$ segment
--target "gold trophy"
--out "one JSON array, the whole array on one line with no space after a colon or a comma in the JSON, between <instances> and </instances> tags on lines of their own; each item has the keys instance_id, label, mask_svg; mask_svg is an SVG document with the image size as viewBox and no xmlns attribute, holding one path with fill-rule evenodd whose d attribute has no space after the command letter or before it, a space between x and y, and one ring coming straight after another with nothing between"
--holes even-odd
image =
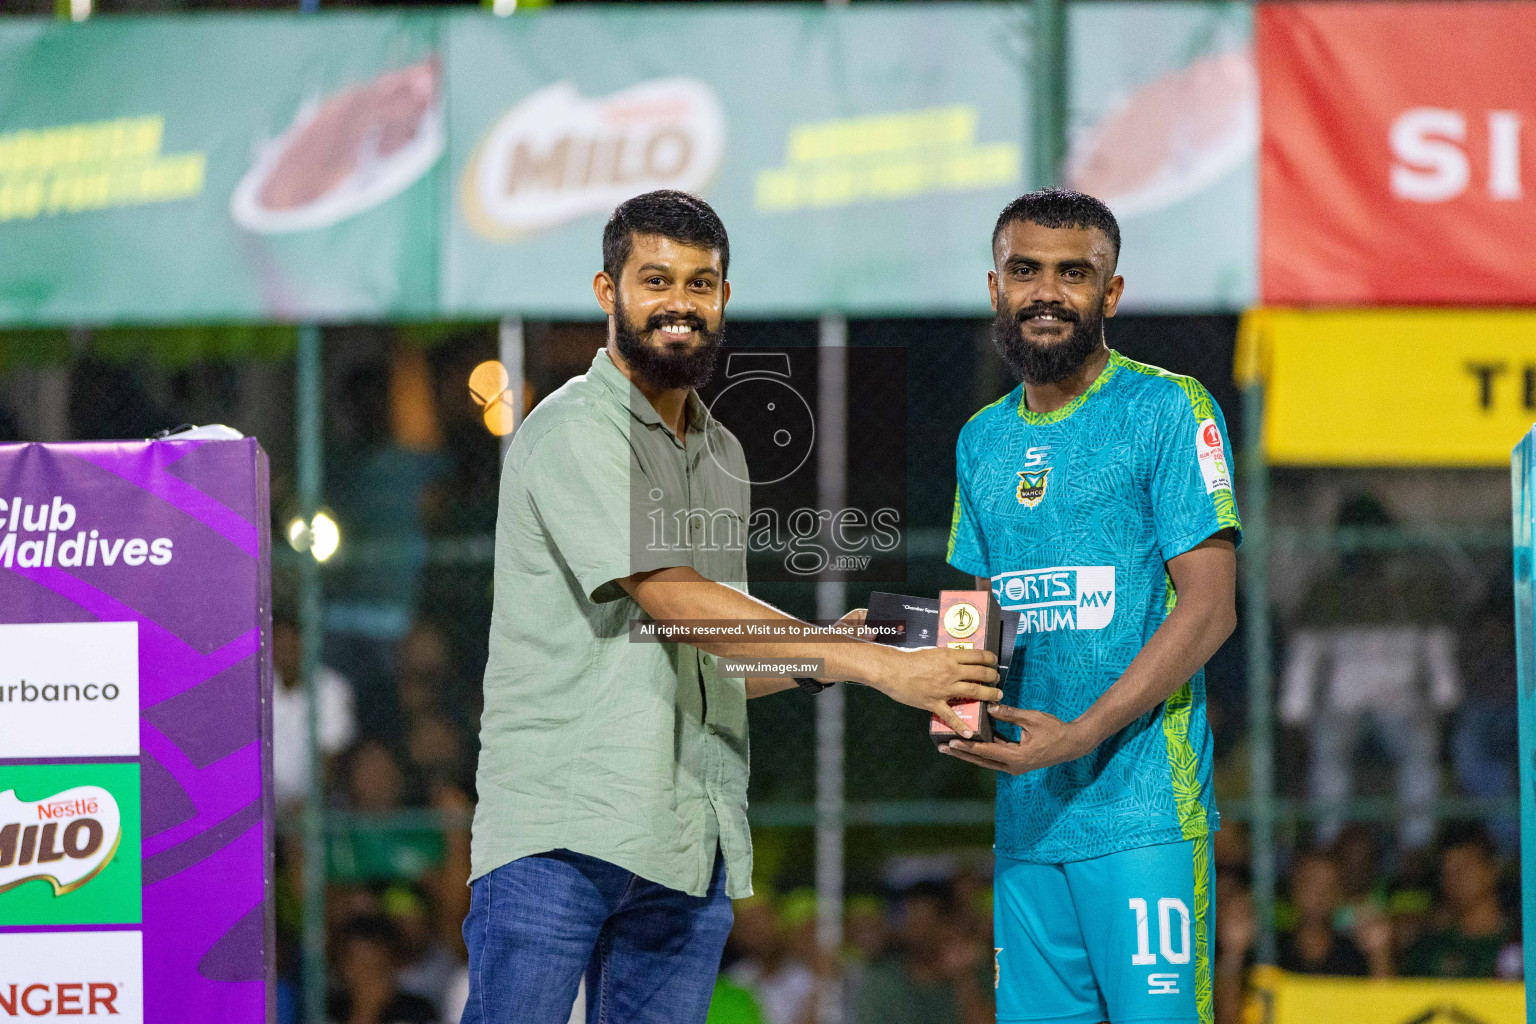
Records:
<instances>
[{"instance_id":1,"label":"gold trophy","mask_svg":"<svg viewBox=\"0 0 1536 1024\"><path fill-rule=\"evenodd\" d=\"M1002 612L991 590L965 591L947 590L940 593L937 647L990 650L1002 660ZM981 701L957 699L949 701L952 709L974 733L972 740L989 743L993 738L992 720ZM964 738L953 731L949 725L935 715L930 720L929 736L937 744Z\"/></svg>"}]
</instances>

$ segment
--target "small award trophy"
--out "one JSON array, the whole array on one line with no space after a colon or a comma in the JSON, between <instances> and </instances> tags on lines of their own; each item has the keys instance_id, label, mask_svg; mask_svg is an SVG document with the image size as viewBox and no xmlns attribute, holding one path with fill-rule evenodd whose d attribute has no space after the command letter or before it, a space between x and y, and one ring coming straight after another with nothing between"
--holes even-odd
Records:
<instances>
[{"instance_id":1,"label":"small award trophy","mask_svg":"<svg viewBox=\"0 0 1536 1024\"><path fill-rule=\"evenodd\" d=\"M941 647L990 650L997 655L1001 655L1002 613L991 591L941 591L939 601L939 628L937 645ZM979 742L990 742L993 737L992 721L981 701L973 700L952 700L949 705L974 734L971 738ZM937 744L964 738L952 730L948 724L935 715L930 718L929 737Z\"/></svg>"},{"instance_id":2,"label":"small award trophy","mask_svg":"<svg viewBox=\"0 0 1536 1024\"><path fill-rule=\"evenodd\" d=\"M943 591L938 600L875 592L870 595L867 623L892 625L900 628L901 637L891 645L907 648L943 646L991 650L998 658L997 670L1001 679L1006 677L1018 640L1019 612L1001 611L991 591ZM974 732L973 739L985 742L993 738L992 720L980 701L956 701L951 706ZM937 745L960 738L939 718L931 717L929 736Z\"/></svg>"}]
</instances>

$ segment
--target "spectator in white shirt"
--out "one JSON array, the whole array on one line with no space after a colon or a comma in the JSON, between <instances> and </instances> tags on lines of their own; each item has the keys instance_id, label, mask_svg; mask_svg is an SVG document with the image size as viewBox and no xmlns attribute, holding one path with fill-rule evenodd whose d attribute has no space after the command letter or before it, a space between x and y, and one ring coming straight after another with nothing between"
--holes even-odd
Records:
<instances>
[{"instance_id":1,"label":"spectator in white shirt","mask_svg":"<svg viewBox=\"0 0 1536 1024\"><path fill-rule=\"evenodd\" d=\"M275 799L280 814L294 810L304 800L310 763L307 739L308 700L300 679L301 644L298 626L291 618L275 615L273 627L273 657L276 677L273 692L274 751L273 756ZM322 665L316 672L316 686L319 697L319 750L326 761L351 744L356 732L352 686L338 672Z\"/></svg>"},{"instance_id":2,"label":"spectator in white shirt","mask_svg":"<svg viewBox=\"0 0 1536 1024\"><path fill-rule=\"evenodd\" d=\"M1364 729L1373 725L1377 738L1396 763L1398 798L1403 811L1398 843L1405 852L1424 849L1434 834L1433 804L1439 794L1440 717L1455 707L1461 698L1455 638L1439 612L1443 596L1425 572L1413 572L1406 560L1368 551L1346 554L1338 574L1327 576L1313 588L1289 644L1281 684L1279 716L1286 725L1305 727L1310 737L1309 791L1312 798L1326 807L1318 825L1317 843L1330 845L1343 827L1345 804L1352 794L1354 751ZM1362 495L1346 502L1338 517L1340 527L1384 527L1392 520L1376 500Z\"/></svg>"}]
</instances>

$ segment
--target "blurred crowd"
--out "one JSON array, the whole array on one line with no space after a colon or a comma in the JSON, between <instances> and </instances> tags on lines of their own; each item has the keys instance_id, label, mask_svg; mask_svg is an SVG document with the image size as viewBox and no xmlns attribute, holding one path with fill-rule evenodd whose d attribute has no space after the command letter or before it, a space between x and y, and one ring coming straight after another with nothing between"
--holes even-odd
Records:
<instances>
[{"instance_id":1,"label":"blurred crowd","mask_svg":"<svg viewBox=\"0 0 1536 1024\"><path fill-rule=\"evenodd\" d=\"M984 873L949 879L922 879L897 889L851 897L844 908L845 947L829 956L815 942L815 895L802 889L776 896L770 891L739 902L710 1017L713 1024L812 1024L819 1005L834 1000L848 1024L976 1024L992 1020L993 968L990 892ZM1419 872L1385 875L1378 870L1378 846L1367 828L1352 824L1330 848L1312 848L1292 856L1278 907L1278 966L1296 973L1378 978L1519 979L1523 968L1517 875L1479 824L1448 827ZM465 836L452 834L442 843L425 842L340 867L328 893L330 1019L341 1024L420 1024L457 1021L467 993L464 952L458 931L468 870ZM1219 834L1214 959L1217 1021L1240 1022L1248 968L1254 964L1258 923L1249 888L1244 829L1230 825ZM283 950L279 1021L298 1021L297 872L286 870L279 918Z\"/></svg>"},{"instance_id":2,"label":"blurred crowd","mask_svg":"<svg viewBox=\"0 0 1536 1024\"><path fill-rule=\"evenodd\" d=\"M1518 861L1501 856L1485 825L1479 822L1453 822L1444 827L1436 840L1395 870L1383 870L1384 846L1378 833L1359 823L1344 827L1330 846L1303 847L1289 856L1276 913L1278 967L1295 973L1370 978L1521 979L1524 973ZM1259 924L1251 893L1246 829L1230 826L1218 833L1215 955L1216 1005L1218 1022L1240 1022L1248 970L1254 963Z\"/></svg>"},{"instance_id":3,"label":"blurred crowd","mask_svg":"<svg viewBox=\"0 0 1536 1024\"><path fill-rule=\"evenodd\" d=\"M389 736L363 726L353 686L333 667L319 673L319 722L328 803L352 825L334 832L328 845L331 1018L339 1024L457 1021L466 994L465 955L459 928L468 904L468 813L473 804L472 741L441 702L447 661L442 632L418 621L396 647L394 699L377 721L395 723ZM845 947L834 956L818 949L815 900L812 891L759 883L760 895L738 903L711 1019L718 1024L812 1024L819 1005L836 1000L848 1024L968 1024L991 1020L993 984L990 865L978 856L953 872L902 878L847 900L844 916ZM1391 825L1333 824L1325 815L1308 840L1283 853L1278 965L1294 972L1363 977L1519 978L1523 970L1517 861L1482 821L1452 821L1421 842L1411 815ZM1214 957L1218 1022L1237 1024L1260 926L1252 899L1248 832L1231 820L1213 844L1217 873ZM290 823L305 796L304 696L296 687L299 635L291 619L280 615L274 629L278 682L275 774L280 805ZM300 846L292 831L285 833L279 924L283 948L284 1021L297 1021ZM438 809L453 828L370 829L371 817L415 809Z\"/></svg>"}]
</instances>

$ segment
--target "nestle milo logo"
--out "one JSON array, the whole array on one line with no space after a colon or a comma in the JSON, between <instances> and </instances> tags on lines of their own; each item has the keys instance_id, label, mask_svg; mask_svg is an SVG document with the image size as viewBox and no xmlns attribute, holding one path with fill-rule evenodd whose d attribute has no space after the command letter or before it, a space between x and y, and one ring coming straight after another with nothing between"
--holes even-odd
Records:
<instances>
[{"instance_id":1,"label":"nestle milo logo","mask_svg":"<svg viewBox=\"0 0 1536 1024\"><path fill-rule=\"evenodd\" d=\"M584 98L569 81L549 85L520 100L490 127L469 159L462 182L461 200L468 224L478 234L497 241L508 241L594 213L606 213L616 204L640 192L664 188L701 192L717 170L724 152L726 129L724 110L712 87L688 76L652 79L604 97Z\"/></svg>"},{"instance_id":2,"label":"nestle milo logo","mask_svg":"<svg viewBox=\"0 0 1536 1024\"><path fill-rule=\"evenodd\" d=\"M42 800L20 801L14 789L0 793L0 893L37 879L49 881L56 897L72 892L89 882L112 860L122 839L122 816L117 800L104 788L90 784L67 789Z\"/></svg>"}]
</instances>

